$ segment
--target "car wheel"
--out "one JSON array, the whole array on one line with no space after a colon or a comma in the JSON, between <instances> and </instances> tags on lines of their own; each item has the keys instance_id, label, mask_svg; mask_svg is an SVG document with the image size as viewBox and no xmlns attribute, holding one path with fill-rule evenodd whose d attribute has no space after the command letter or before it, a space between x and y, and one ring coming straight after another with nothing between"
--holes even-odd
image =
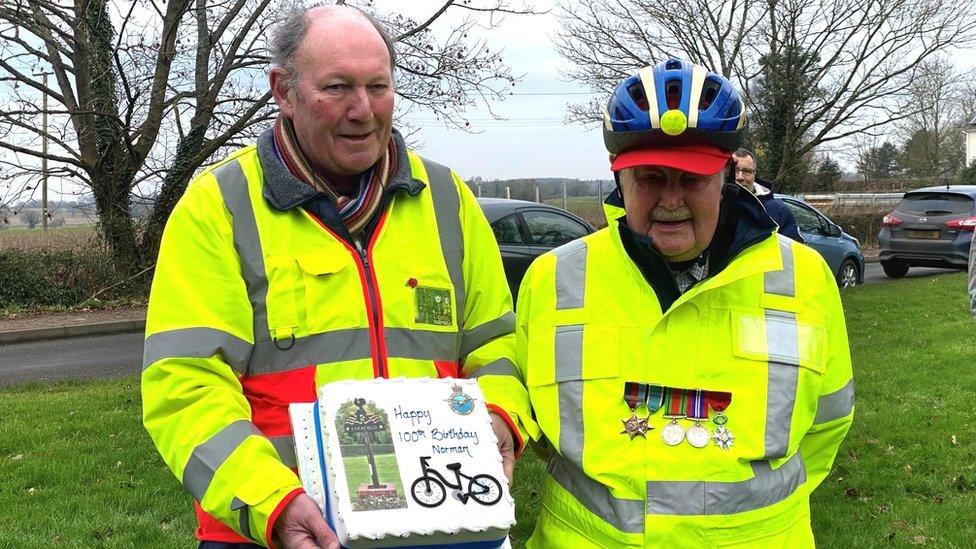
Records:
<instances>
[{"instance_id":1,"label":"car wheel","mask_svg":"<svg viewBox=\"0 0 976 549\"><path fill-rule=\"evenodd\" d=\"M886 275L891 278L900 278L905 276L909 269L908 265L904 262L892 260L893 261L881 261L882 267Z\"/></svg>"},{"instance_id":2,"label":"car wheel","mask_svg":"<svg viewBox=\"0 0 976 549\"><path fill-rule=\"evenodd\" d=\"M858 268L854 260L850 259L845 259L840 268L837 277L837 283L839 288L843 289L855 286L858 280Z\"/></svg>"}]
</instances>

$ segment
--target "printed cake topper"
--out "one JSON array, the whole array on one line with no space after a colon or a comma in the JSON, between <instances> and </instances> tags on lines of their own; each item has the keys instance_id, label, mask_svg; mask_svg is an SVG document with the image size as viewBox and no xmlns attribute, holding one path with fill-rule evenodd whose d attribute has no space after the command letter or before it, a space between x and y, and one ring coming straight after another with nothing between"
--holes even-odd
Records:
<instances>
[{"instance_id":1,"label":"printed cake topper","mask_svg":"<svg viewBox=\"0 0 976 549\"><path fill-rule=\"evenodd\" d=\"M449 480L437 470L429 466L430 456L424 456L419 458L423 476L414 481L411 487L411 495L416 502L425 507L432 508L441 505L446 499L446 488L451 488L454 497L464 504L470 499L487 506L495 505L502 497L502 487L498 480L487 474L478 474L471 476L461 473L461 463L451 463L446 465L446 469L453 472L454 482ZM462 491L463 479L468 480L466 490Z\"/></svg>"},{"instance_id":2,"label":"printed cake topper","mask_svg":"<svg viewBox=\"0 0 976 549\"><path fill-rule=\"evenodd\" d=\"M461 386L456 384L452 386L453 393L450 398L446 399L450 406L451 410L460 415L469 415L474 409L474 399L465 393L463 391Z\"/></svg>"},{"instance_id":3,"label":"printed cake topper","mask_svg":"<svg viewBox=\"0 0 976 549\"><path fill-rule=\"evenodd\" d=\"M336 417L336 429L352 507L353 511L363 511L407 508L393 445L391 431L387 414L374 403L363 398L356 398L340 405Z\"/></svg>"}]
</instances>

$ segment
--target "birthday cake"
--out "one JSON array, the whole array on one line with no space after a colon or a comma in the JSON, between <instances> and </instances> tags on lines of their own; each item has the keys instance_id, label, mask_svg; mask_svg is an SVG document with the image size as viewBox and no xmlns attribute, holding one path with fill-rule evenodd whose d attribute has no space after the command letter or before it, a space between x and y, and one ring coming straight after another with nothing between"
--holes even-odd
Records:
<instances>
[{"instance_id":1,"label":"birthday cake","mask_svg":"<svg viewBox=\"0 0 976 549\"><path fill-rule=\"evenodd\" d=\"M514 508L482 392L473 379L399 379L337 382L320 387L316 403L290 405L300 475L306 492L315 499L344 547L449 546L483 549L499 547L505 542L509 528L515 524Z\"/></svg>"}]
</instances>

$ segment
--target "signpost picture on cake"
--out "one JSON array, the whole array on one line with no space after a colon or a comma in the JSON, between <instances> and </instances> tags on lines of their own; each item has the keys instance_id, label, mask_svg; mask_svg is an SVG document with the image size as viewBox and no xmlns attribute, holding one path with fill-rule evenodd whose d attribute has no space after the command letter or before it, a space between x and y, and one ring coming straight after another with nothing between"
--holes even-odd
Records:
<instances>
[{"instance_id":1,"label":"signpost picture on cake","mask_svg":"<svg viewBox=\"0 0 976 549\"><path fill-rule=\"evenodd\" d=\"M402 509L407 507L392 439L391 431L387 414L374 403L363 398L355 398L341 405L336 416L336 428L352 507L354 511Z\"/></svg>"}]
</instances>

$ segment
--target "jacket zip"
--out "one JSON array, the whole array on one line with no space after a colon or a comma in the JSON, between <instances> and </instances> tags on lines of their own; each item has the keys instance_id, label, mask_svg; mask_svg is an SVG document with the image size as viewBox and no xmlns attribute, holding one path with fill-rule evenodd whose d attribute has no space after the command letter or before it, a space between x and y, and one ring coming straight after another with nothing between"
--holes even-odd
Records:
<instances>
[{"instance_id":1,"label":"jacket zip","mask_svg":"<svg viewBox=\"0 0 976 549\"><path fill-rule=\"evenodd\" d=\"M379 311L377 305L376 290L367 251L358 239L354 239L356 249L360 257L364 273L364 281L366 285L368 300L367 305L371 322L371 329L375 336L373 351L374 353L377 376L384 378L388 377L386 361L381 342L383 335L380 326Z\"/></svg>"}]
</instances>

